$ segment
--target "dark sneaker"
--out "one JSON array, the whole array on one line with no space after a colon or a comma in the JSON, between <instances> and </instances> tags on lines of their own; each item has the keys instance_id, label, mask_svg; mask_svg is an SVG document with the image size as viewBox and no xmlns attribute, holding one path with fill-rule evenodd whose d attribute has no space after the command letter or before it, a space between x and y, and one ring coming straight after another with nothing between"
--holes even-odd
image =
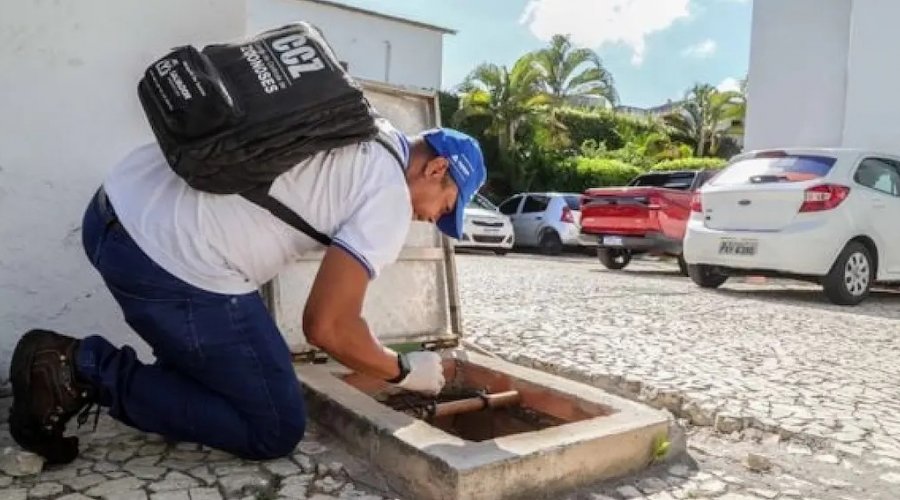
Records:
<instances>
[{"instance_id":1,"label":"dark sneaker","mask_svg":"<svg viewBox=\"0 0 900 500\"><path fill-rule=\"evenodd\" d=\"M43 456L49 464L71 462L78 455L78 438L63 436L67 422L82 410L88 410L94 401L94 389L76 378L74 362L79 343L77 339L44 330L31 330L20 339L14 351L10 371L14 399L9 419L10 434L22 448Z\"/></svg>"}]
</instances>

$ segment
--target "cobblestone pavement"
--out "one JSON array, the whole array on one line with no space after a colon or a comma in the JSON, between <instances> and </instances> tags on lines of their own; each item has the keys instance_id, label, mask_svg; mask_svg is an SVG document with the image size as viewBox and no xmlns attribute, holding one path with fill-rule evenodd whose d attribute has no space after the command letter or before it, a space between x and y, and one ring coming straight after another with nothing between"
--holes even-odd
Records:
<instances>
[{"instance_id":1,"label":"cobblestone pavement","mask_svg":"<svg viewBox=\"0 0 900 500\"><path fill-rule=\"evenodd\" d=\"M735 280L718 291L701 290L675 272L675 263L637 262L624 272L608 272L591 258L548 259L517 255L499 265L496 257L468 256L458 259L466 337L478 346L517 363L556 373L667 409L700 429L698 436L709 434L711 444L727 434L728 438L712 449L736 449L732 443L768 440L754 448L799 469L811 468L803 482L771 485L784 496L798 491L814 498L900 498L900 362L900 293L881 291L854 309L829 305L815 286L786 281ZM701 496L716 496L727 492L716 483L715 492L700 492ZM852 474L841 481L841 467ZM719 456L718 467L730 463ZM753 498L767 495L743 492ZM761 480L754 475L747 483Z\"/></svg>"},{"instance_id":2,"label":"cobblestone pavement","mask_svg":"<svg viewBox=\"0 0 900 500\"><path fill-rule=\"evenodd\" d=\"M637 262L627 272L606 272L592 259L460 255L458 262L467 338L478 347L519 363L577 379L673 412L687 431L687 452L636 476L596 485L568 495L568 500L717 498L723 500L774 499L897 500L900 495L900 367L896 360L900 347L900 294L880 293L858 308L844 309L827 305L815 288L790 282L732 283L719 292L702 291L674 273L675 264ZM72 464L29 475L31 464L13 448L4 424L0 424L0 500L43 498L82 500L90 498L167 500L293 498L394 498L384 478L346 451L334 437L314 427L290 458L268 462L249 462L187 443L165 443L159 436L140 434L103 416L98 432L82 431L82 455ZM5 415L9 399L0 400L0 414Z\"/></svg>"},{"instance_id":3,"label":"cobblestone pavement","mask_svg":"<svg viewBox=\"0 0 900 500\"><path fill-rule=\"evenodd\" d=\"M0 446L4 447L0 460L0 500L52 499L85 500L96 498L111 500L135 500L306 499L325 500L334 499L381 500L385 496L395 498L384 479L368 465L346 453L334 437L312 426L293 455L279 460L262 462L244 461L228 454L189 443L167 443L160 436L137 432L103 415L97 431L79 430L81 455L72 464L48 468L37 474L41 465L22 460L23 454L14 448L5 423L0 426ZM6 416L9 398L0 401L0 411Z\"/></svg>"}]
</instances>

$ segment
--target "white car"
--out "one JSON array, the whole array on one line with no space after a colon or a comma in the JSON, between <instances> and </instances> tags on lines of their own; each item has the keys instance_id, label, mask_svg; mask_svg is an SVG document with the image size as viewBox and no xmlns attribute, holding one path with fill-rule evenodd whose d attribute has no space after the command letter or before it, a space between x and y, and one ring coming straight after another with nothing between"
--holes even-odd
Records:
<instances>
[{"instance_id":1,"label":"white car","mask_svg":"<svg viewBox=\"0 0 900 500\"><path fill-rule=\"evenodd\" d=\"M702 287L715 288L724 283L729 275L745 274L795 277L820 283L830 301L843 305L856 305L867 296L874 282L900 282L900 157L870 151L843 149L786 149L745 153L733 158L728 166L695 194L684 243L684 255L691 278Z\"/></svg>"},{"instance_id":2,"label":"white car","mask_svg":"<svg viewBox=\"0 0 900 500\"><path fill-rule=\"evenodd\" d=\"M496 206L481 195L477 194L464 210L464 227L462 239L456 242L454 246L460 248L473 248L491 250L500 255L506 254L514 246L514 233L512 224L509 218L499 212Z\"/></svg>"},{"instance_id":3,"label":"white car","mask_svg":"<svg viewBox=\"0 0 900 500\"><path fill-rule=\"evenodd\" d=\"M583 244L580 238L580 195L573 193L521 193L507 199L499 205L500 212L510 217L515 233L516 246L537 247L544 253L554 255L560 253L565 246L579 246Z\"/></svg>"}]
</instances>

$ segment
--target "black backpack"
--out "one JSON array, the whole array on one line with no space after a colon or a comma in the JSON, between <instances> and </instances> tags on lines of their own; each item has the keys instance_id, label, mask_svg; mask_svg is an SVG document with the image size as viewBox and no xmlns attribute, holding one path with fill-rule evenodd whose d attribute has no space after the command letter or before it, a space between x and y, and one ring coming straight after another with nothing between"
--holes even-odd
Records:
<instances>
[{"instance_id":1,"label":"black backpack","mask_svg":"<svg viewBox=\"0 0 900 500\"><path fill-rule=\"evenodd\" d=\"M341 65L320 30L306 22L298 22L261 33L240 43L207 45L201 52L191 45L177 47L148 67L138 86L139 98L154 134L172 169L195 189L217 194L239 194L265 208L287 223L325 245L330 244L330 238L314 229L295 213L267 193L276 177L318 152L364 141L376 140L385 146L404 168L402 157L379 123L377 111L368 103L361 88Z\"/></svg>"}]
</instances>

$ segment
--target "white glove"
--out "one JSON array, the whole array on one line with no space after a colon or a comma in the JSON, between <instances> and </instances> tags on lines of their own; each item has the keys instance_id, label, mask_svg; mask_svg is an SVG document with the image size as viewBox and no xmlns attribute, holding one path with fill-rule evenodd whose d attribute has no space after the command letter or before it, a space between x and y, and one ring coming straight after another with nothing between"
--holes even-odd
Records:
<instances>
[{"instance_id":1,"label":"white glove","mask_svg":"<svg viewBox=\"0 0 900 500\"><path fill-rule=\"evenodd\" d=\"M412 391L420 392L432 395L437 395L442 389L445 383L441 357L439 354L428 351L416 351L405 354L409 365L409 372L407 376L396 385L401 388Z\"/></svg>"}]
</instances>

